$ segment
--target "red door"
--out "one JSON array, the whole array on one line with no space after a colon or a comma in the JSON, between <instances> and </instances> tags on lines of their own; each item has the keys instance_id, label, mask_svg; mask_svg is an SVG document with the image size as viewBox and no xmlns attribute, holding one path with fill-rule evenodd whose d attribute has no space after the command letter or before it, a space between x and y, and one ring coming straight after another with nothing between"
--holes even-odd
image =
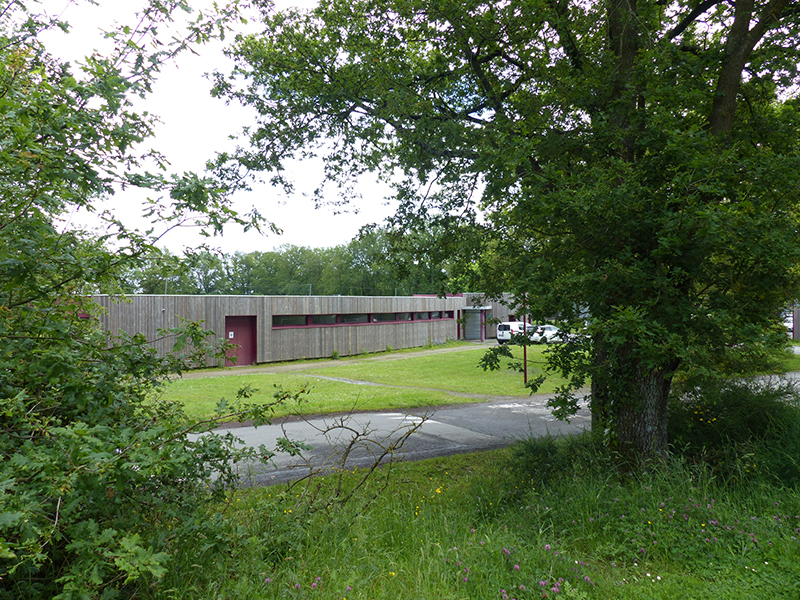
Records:
<instances>
[{"instance_id":1,"label":"red door","mask_svg":"<svg viewBox=\"0 0 800 600\"><path fill-rule=\"evenodd\" d=\"M239 365L249 365L257 362L257 337L256 316L225 316L225 337L226 341L236 345L227 352L226 366ZM236 357L235 363L231 358Z\"/></svg>"}]
</instances>

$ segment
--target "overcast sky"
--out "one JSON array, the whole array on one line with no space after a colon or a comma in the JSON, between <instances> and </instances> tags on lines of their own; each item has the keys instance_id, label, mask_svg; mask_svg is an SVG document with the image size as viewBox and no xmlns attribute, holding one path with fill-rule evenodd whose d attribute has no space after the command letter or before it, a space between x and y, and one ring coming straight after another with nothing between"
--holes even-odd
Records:
<instances>
[{"instance_id":1,"label":"overcast sky","mask_svg":"<svg viewBox=\"0 0 800 600\"><path fill-rule=\"evenodd\" d=\"M244 213L253 206L285 232L282 236L269 235L265 237L253 232L243 233L239 227L228 227L222 237L206 240L191 230L172 231L161 244L177 254L186 246L195 246L205 241L225 252L267 250L282 244L315 247L328 247L349 242L363 225L381 221L394 210L384 202L387 189L365 179L361 192L364 198L356 208L357 214L334 214L330 208L315 209L309 195L322 179L320 167L313 163L301 163L288 170L296 182L296 193L290 197L284 196L281 190L265 186L248 193L241 193L233 198L235 208ZM248 110L237 106L226 106L224 102L210 97L210 82L202 75L215 69L226 70L227 62L221 51L223 45L216 43L194 49L199 56L187 52L178 57L176 65L164 67L146 106L148 111L159 116L162 122L156 129L156 139L151 145L167 156L175 171L202 171L204 163L218 151L235 147L227 137L238 132L252 119ZM69 35L54 33L45 40L52 52L72 61L103 46L101 28L110 29L114 22L130 23L137 1L99 0L99 7L82 2L76 6L68 0L44 0L43 4L50 14L60 14L73 28ZM120 191L105 204L128 222L133 222L141 207L136 191ZM278 6L298 5L305 7L313 4L312 0L279 0ZM74 222L83 223L84 215L73 216ZM329 193L335 193L335 186L331 186Z\"/></svg>"}]
</instances>

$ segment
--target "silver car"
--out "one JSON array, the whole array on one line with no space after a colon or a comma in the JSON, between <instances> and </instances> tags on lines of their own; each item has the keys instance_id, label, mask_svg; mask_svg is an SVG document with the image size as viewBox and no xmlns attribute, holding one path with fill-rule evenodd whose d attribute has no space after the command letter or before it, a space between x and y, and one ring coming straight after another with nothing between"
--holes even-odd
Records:
<instances>
[{"instance_id":1,"label":"silver car","mask_svg":"<svg viewBox=\"0 0 800 600\"><path fill-rule=\"evenodd\" d=\"M561 332L559 328L553 325L542 325L537 328L531 336L531 340L536 343L562 342Z\"/></svg>"}]
</instances>

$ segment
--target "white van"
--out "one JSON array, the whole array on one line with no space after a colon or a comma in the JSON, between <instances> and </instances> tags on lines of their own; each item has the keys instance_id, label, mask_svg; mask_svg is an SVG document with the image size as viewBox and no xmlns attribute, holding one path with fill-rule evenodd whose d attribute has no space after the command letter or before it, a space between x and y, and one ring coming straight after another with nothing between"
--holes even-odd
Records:
<instances>
[{"instance_id":1,"label":"white van","mask_svg":"<svg viewBox=\"0 0 800 600\"><path fill-rule=\"evenodd\" d=\"M533 325L524 323L520 321L513 321L511 322L503 322L498 325L497 329L496 338L499 344L503 344L510 341L512 336L521 334L527 330L528 335L532 335L534 331Z\"/></svg>"}]
</instances>

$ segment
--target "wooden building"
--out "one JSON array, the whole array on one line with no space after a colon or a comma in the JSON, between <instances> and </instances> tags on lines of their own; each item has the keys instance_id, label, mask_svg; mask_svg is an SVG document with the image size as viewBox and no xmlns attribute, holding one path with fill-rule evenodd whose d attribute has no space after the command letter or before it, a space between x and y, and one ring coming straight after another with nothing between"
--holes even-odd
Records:
<instances>
[{"instance_id":1,"label":"wooden building","mask_svg":"<svg viewBox=\"0 0 800 600\"><path fill-rule=\"evenodd\" d=\"M123 297L100 295L93 298L104 309L100 323L111 332L143 333L162 355L171 349L173 340L160 336L158 332L179 326L183 320L200 322L204 327L237 346L231 354L239 365L350 355L424 346L456 339L484 339L494 337L497 322L507 318L508 310L500 301L488 305L477 293L442 298L433 296L388 297L320 296L231 296L135 295Z\"/></svg>"}]
</instances>

